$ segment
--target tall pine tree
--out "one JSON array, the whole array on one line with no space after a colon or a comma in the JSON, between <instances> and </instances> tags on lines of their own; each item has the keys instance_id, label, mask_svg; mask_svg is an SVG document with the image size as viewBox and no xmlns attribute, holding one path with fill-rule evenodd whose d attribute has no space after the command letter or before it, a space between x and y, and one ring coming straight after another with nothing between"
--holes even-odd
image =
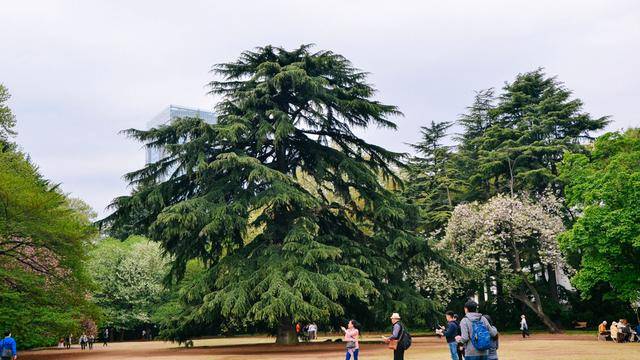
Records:
<instances>
[{"instance_id":1,"label":"tall pine tree","mask_svg":"<svg viewBox=\"0 0 640 360\"><path fill-rule=\"evenodd\" d=\"M491 192L496 193L508 192L512 194L523 190L539 193L549 188L559 189L557 164L561 161L564 151L584 152L583 143L592 139L591 133L601 129L609 122L607 117L593 118L582 110L583 104L580 99L571 99L571 91L566 88L554 77L548 77L541 68L534 71L518 75L513 83L506 83L495 107L489 113L493 119L491 126L484 131L478 140L480 157L480 171L485 180L492 183Z\"/></svg>"},{"instance_id":2,"label":"tall pine tree","mask_svg":"<svg viewBox=\"0 0 640 360\"><path fill-rule=\"evenodd\" d=\"M491 188L490 180L484 173L480 171L481 149L483 142L485 132L492 126L495 120L495 94L494 89L490 88L476 92L473 103L467 108L467 112L458 118L457 123L462 129L462 133L455 137L458 142L457 151L453 154L452 159L460 177L460 181L466 184L466 190L462 195L462 200L466 201L483 200L487 200L489 196Z\"/></svg>"},{"instance_id":3,"label":"tall pine tree","mask_svg":"<svg viewBox=\"0 0 640 360\"><path fill-rule=\"evenodd\" d=\"M418 230L427 235L439 229L443 229L453 209L456 196L461 186L457 169L453 166L451 146L445 144L448 129L452 126L452 122L443 122L437 123L432 121L430 125L421 127L422 138L418 143L410 145L416 150L417 155L413 157L409 163L407 174L408 184L405 190L405 196L420 208L421 220Z\"/></svg>"},{"instance_id":4,"label":"tall pine tree","mask_svg":"<svg viewBox=\"0 0 640 360\"><path fill-rule=\"evenodd\" d=\"M397 178L391 167L401 166L401 155L368 143L356 136L352 130L376 126L394 129L395 125L388 117L400 114L397 108L372 99L375 89L366 82L366 73L359 71L343 56L327 51L311 52L308 44L292 51L268 46L244 52L236 62L217 65L214 70L223 80L210 82L211 93L223 98L217 106L218 123L211 125L199 119L186 118L146 131L129 129L126 133L151 147L166 149L167 156L125 176L135 188L132 194L114 200L115 213L102 222L115 232L142 233L161 243L168 254L173 257L172 274L180 278L189 260L199 259L207 269L187 296L195 306L193 319L203 322L224 318L265 323L278 328L277 343L296 343L294 324L298 321L320 321L343 314L345 304L350 301L385 305L396 311L426 309L427 301L418 294L404 276L406 269L428 253L424 241L405 229L413 210L397 196L382 185L379 178Z\"/></svg>"}]
</instances>

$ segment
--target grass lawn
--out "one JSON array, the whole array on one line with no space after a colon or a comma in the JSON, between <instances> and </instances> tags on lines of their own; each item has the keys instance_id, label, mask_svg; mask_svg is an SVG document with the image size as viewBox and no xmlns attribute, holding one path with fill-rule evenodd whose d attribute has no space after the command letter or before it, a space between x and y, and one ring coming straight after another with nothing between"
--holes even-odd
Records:
<instances>
[{"instance_id":1,"label":"grass lawn","mask_svg":"<svg viewBox=\"0 0 640 360\"><path fill-rule=\"evenodd\" d=\"M160 342L132 342L111 344L105 348L97 344L93 351L79 349L65 350L51 349L19 353L20 360L96 360L117 359L140 360L180 360L257 359L268 360L291 359L344 359L344 344L321 342L324 338L317 342L286 347L273 345L274 338L255 336L196 340L192 349L178 348L176 344ZM517 335L506 335L501 338L499 353L499 358L506 360L561 360L601 360L605 358L616 358L628 360L640 360L640 344L621 344L597 342L594 335L559 335L535 334L530 338L523 340ZM416 337L411 349L407 351L405 358L409 360L428 359L449 359L445 340L432 337ZM361 346L360 359L365 360L392 359L392 352L382 344L377 342L379 335L369 334Z\"/></svg>"}]
</instances>

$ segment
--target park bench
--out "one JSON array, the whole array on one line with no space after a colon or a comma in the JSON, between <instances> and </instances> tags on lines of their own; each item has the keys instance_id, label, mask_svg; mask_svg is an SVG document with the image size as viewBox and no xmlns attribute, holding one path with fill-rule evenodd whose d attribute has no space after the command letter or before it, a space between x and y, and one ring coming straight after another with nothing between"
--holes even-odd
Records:
<instances>
[{"instance_id":1,"label":"park bench","mask_svg":"<svg viewBox=\"0 0 640 360\"><path fill-rule=\"evenodd\" d=\"M586 329L587 327L587 322L585 321L576 321L575 324L574 328L577 329Z\"/></svg>"}]
</instances>

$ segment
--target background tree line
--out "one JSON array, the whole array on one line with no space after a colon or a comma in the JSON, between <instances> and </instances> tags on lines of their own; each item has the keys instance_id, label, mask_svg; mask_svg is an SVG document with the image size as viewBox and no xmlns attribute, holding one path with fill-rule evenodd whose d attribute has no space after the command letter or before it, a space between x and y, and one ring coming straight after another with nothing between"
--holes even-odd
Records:
<instances>
[{"instance_id":1,"label":"background tree line","mask_svg":"<svg viewBox=\"0 0 640 360\"><path fill-rule=\"evenodd\" d=\"M0 257L1 285L0 326L12 328L26 346L48 345L90 320L114 330L117 338L138 338L142 329L179 341L203 335L269 332L281 343L295 343L294 323L312 321L333 328L348 317L360 319L367 329L384 329L389 312L401 312L411 327L432 328L446 308L460 309L469 297L477 297L484 312L491 313L501 328L514 327L521 312L555 332L575 321L598 322L606 318L631 317L638 301L640 285L639 259L640 143L638 130L605 134L594 141L594 136L608 124L608 117L591 117L563 84L540 69L519 75L500 90L479 90L465 114L449 122L426 121L412 156L392 152L358 138L354 131L374 125L393 129L400 109L374 99L375 89L366 82L367 74L355 68L346 58L329 51L312 52L307 45L291 50L268 46L243 53L237 61L215 66L218 78L210 83L212 93L220 96L216 125L194 118L182 118L146 131L131 129L125 133L149 147L163 148L165 157L125 176L135 190L113 201L113 214L98 222L103 234L99 237L89 208L79 200L71 199L41 176L36 168L11 140L15 119L5 104L9 94L1 87L0 156ZM559 286L558 282L570 276L573 287Z\"/></svg>"}]
</instances>

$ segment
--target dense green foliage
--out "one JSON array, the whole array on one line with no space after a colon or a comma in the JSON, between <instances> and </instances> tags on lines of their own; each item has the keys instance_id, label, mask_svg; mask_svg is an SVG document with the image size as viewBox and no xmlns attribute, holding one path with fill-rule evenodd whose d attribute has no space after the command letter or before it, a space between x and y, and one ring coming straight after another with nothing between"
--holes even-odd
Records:
<instances>
[{"instance_id":1,"label":"dense green foliage","mask_svg":"<svg viewBox=\"0 0 640 360\"><path fill-rule=\"evenodd\" d=\"M518 75L514 81L505 85L499 95L492 89L477 92L472 104L456 123L463 131L455 137L455 146L446 143L450 122L435 123L423 128L421 141L413 146L419 152L410 164L407 174L409 181L405 194L408 199L421 207L421 220L419 229L438 243L442 238L448 220L455 206L475 201L490 202L498 195L507 194L513 197L527 193L536 200L548 192L563 201L563 184L558 169L564 152L586 153L584 142L592 139L591 133L604 127L608 121L607 117L593 118L582 110L582 101L571 98L571 92L553 77L547 77L541 69L534 71ZM547 314L554 318L563 317L562 301L568 299L565 289L558 288L555 264L536 261L536 266L526 270L537 275L536 280L530 282L529 296L525 296L509 291L503 273L509 263L500 264L509 257L504 254L495 260L497 267L493 273L485 273L484 279L473 276L463 276L465 280L456 295L451 293L452 300L462 302L470 295L479 294L481 305L490 311L500 308L495 317L501 327L516 317L525 309L519 309L514 299L528 306L550 326ZM447 281L433 279L432 273L440 273L442 266L429 265L424 276L417 275L418 283L430 288ZM528 300L533 297L540 297L544 309L531 307ZM565 208L560 208L561 216L570 226L570 212ZM535 253L539 250L534 245L540 242L532 238L528 252ZM455 258L462 249L458 248L450 257ZM452 292L435 291L440 294Z\"/></svg>"},{"instance_id":2,"label":"dense green foliage","mask_svg":"<svg viewBox=\"0 0 640 360\"><path fill-rule=\"evenodd\" d=\"M445 144L448 129L453 125L449 122L437 123L433 122L429 125L421 128L422 140L413 146L417 154L409 163L407 169L407 185L404 192L405 196L420 208L420 222L417 230L426 235L439 231L445 227L455 203L458 193L463 190L464 183L460 178L460 174L452 159L453 153L450 146Z\"/></svg>"},{"instance_id":3,"label":"dense green foliage","mask_svg":"<svg viewBox=\"0 0 640 360\"><path fill-rule=\"evenodd\" d=\"M470 200L485 199L500 193L514 193L522 191L541 193L549 189L557 190L560 186L557 165L561 160L565 151L580 153L584 151L583 141L591 139L591 132L602 129L608 122L607 117L593 118L582 110L582 101L578 99L571 99L571 92L553 77L547 77L541 69L535 71L518 75L514 82L505 85L501 94L496 98L492 90L479 92L474 103L467 114L460 119L460 124L464 127L460 147L466 171L462 178L470 182L470 195L475 196Z\"/></svg>"},{"instance_id":4,"label":"dense green foliage","mask_svg":"<svg viewBox=\"0 0 640 360\"><path fill-rule=\"evenodd\" d=\"M425 241L408 230L405 225L417 213L394 193L384 187L379 177L397 179L391 166L401 166L400 155L363 141L352 130L372 126L396 128L388 117L399 113L395 107L372 100L374 89L365 82L366 74L354 68L346 58L328 51L311 52L308 45L291 51L268 46L243 53L237 62L217 65L214 69L223 79L211 82L212 93L223 97L217 107L218 123L213 125L188 117L148 131L128 130L128 134L152 147L165 148L168 156L126 176L136 188L132 195L114 200L115 213L103 222L117 233L127 231L147 234L160 243L172 257L172 275L182 276L189 260L200 260L207 270L185 296L201 302L194 306L193 316L203 322L221 317L227 321L260 322L279 327L278 342L292 342L293 324L297 321L324 321L344 313L344 307L352 302L369 307L374 319L383 319L391 311L410 311L418 317L428 309L429 302L419 294L402 273L412 264L421 261L429 254Z\"/></svg>"},{"instance_id":5,"label":"dense green foliage","mask_svg":"<svg viewBox=\"0 0 640 360\"><path fill-rule=\"evenodd\" d=\"M83 316L95 316L95 311L85 299L86 290L90 282L84 269L84 261L89 239L96 235L81 201L69 199L47 181L41 177L36 168L20 153L10 148L0 151L0 328L11 329L19 340L22 347L30 347L54 344L64 333L77 329Z\"/></svg>"},{"instance_id":6,"label":"dense green foliage","mask_svg":"<svg viewBox=\"0 0 640 360\"><path fill-rule=\"evenodd\" d=\"M102 239L89 254L88 268L95 283L95 289L92 293L92 301L102 309L102 326L114 329L121 334L126 330L136 330L149 328L155 322L153 318L158 307L164 304L169 298L168 290L164 286L163 280L168 274L168 261L163 258L162 251L159 245L139 236L133 236L124 241L110 238Z\"/></svg>"},{"instance_id":7,"label":"dense green foliage","mask_svg":"<svg viewBox=\"0 0 640 360\"><path fill-rule=\"evenodd\" d=\"M588 154L575 154L567 153L560 168L562 177L566 185L565 193L568 202L579 214L573 227L562 236L561 241L565 250L575 258L579 269L573 280L574 285L587 296L593 295L594 291L605 291L605 297L631 303L637 303L640 299L640 130L632 129L622 133L609 133L598 138ZM602 283L609 286L603 288Z\"/></svg>"}]
</instances>

